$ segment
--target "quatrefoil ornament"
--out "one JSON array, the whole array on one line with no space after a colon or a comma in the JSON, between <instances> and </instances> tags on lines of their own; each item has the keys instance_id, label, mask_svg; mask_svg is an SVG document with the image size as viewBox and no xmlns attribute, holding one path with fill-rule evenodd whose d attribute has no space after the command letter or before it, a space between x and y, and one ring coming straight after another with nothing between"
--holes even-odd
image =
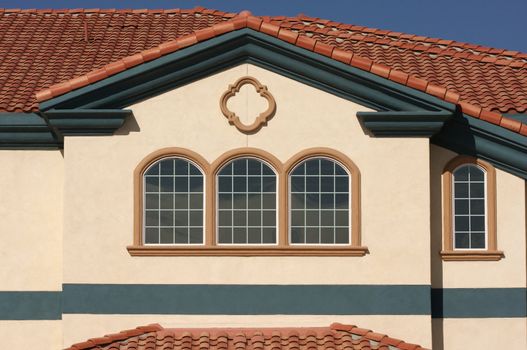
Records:
<instances>
[{"instance_id":1,"label":"quatrefoil ornament","mask_svg":"<svg viewBox=\"0 0 527 350\"><path fill-rule=\"evenodd\" d=\"M265 85L262 85L255 77L246 76L237 80L234 84L230 85L227 91L222 96L220 100L220 107L223 114L228 120L230 124L235 126L240 131L246 133L252 133L258 131L263 126L267 124L267 121L273 117L276 107L276 103L274 98ZM252 124L247 125L243 123L238 115L227 107L227 103L230 98L235 96L245 84L253 85L259 95L267 100L268 108L257 116Z\"/></svg>"}]
</instances>

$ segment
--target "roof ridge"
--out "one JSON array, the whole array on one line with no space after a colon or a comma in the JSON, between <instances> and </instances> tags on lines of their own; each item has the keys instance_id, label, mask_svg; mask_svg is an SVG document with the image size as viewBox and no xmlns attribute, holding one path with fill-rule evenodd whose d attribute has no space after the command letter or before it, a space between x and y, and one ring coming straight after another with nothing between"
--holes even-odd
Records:
<instances>
[{"instance_id":1,"label":"roof ridge","mask_svg":"<svg viewBox=\"0 0 527 350\"><path fill-rule=\"evenodd\" d=\"M317 26L330 27L336 30L326 31L323 35L330 35L344 39L366 41L373 44L388 45L396 47L404 46L403 48L418 52L425 52L430 54L441 55L457 58L469 59L485 63L492 63L498 65L510 66L516 68L527 68L527 53L514 50L509 50L502 48L496 48L447 39L436 38L413 34L375 28L364 26L347 24L330 20L307 16L300 14L295 17L271 16L261 16L269 21L285 22L283 20L296 20L304 23L307 22L316 23ZM372 35L377 36L376 40L368 40ZM465 51L459 51L458 49L467 50ZM368 32L368 36L363 34ZM445 49L440 47L445 45ZM406 43L400 40L408 41ZM345 31L348 33L341 33Z\"/></svg>"},{"instance_id":2,"label":"roof ridge","mask_svg":"<svg viewBox=\"0 0 527 350\"><path fill-rule=\"evenodd\" d=\"M457 105L463 113L505 128L527 137L527 124L501 114L461 100L459 94L443 86L433 84L426 80L382 64L377 64L372 60L338 48L307 36L296 33L269 22L265 22L263 17L252 16L249 11L243 11L236 16L228 20L163 43L157 46L123 58L108 64L103 67L74 78L39 91L34 95L39 103L96 82L135 66L155 59L184 48L226 33L244 28L249 28L280 39L289 43L328 57L343 63L431 95L450 103Z\"/></svg>"}]
</instances>

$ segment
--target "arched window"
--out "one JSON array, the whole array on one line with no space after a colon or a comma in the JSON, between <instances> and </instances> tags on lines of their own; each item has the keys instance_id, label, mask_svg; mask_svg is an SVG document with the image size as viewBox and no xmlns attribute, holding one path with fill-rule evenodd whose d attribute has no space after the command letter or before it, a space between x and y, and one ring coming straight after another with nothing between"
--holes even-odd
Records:
<instances>
[{"instance_id":1,"label":"arched window","mask_svg":"<svg viewBox=\"0 0 527 350\"><path fill-rule=\"evenodd\" d=\"M447 164L443 173L443 233L444 245L441 255L444 260L500 260L503 256L503 252L497 250L496 221L496 188L495 169L488 163L472 157L464 156L458 156Z\"/></svg>"},{"instance_id":2,"label":"arched window","mask_svg":"<svg viewBox=\"0 0 527 350\"><path fill-rule=\"evenodd\" d=\"M204 178L202 170L194 163L181 157L170 157L160 159L149 166L144 173L143 178L143 240L143 244L204 244Z\"/></svg>"},{"instance_id":3,"label":"arched window","mask_svg":"<svg viewBox=\"0 0 527 350\"><path fill-rule=\"evenodd\" d=\"M301 161L289 174L289 202L290 230L289 239L291 244L350 244L351 227L350 222L351 213L350 206L351 186L349 173L340 163L332 159L324 157L314 157Z\"/></svg>"},{"instance_id":4,"label":"arched window","mask_svg":"<svg viewBox=\"0 0 527 350\"><path fill-rule=\"evenodd\" d=\"M483 169L476 165L470 164L466 164L458 167L453 173L453 211L454 219L453 223L454 237L454 249L485 249L487 245L486 210L486 198L485 191L486 173Z\"/></svg>"},{"instance_id":5,"label":"arched window","mask_svg":"<svg viewBox=\"0 0 527 350\"><path fill-rule=\"evenodd\" d=\"M277 177L274 170L265 162L259 159L251 157L244 157L231 160L220 169L217 174L217 244L277 244Z\"/></svg>"}]
</instances>

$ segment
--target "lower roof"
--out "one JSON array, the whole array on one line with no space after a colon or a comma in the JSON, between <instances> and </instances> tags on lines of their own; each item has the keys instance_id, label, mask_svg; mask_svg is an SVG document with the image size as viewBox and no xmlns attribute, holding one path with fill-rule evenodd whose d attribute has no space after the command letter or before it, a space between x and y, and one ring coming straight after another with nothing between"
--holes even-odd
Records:
<instances>
[{"instance_id":1,"label":"lower roof","mask_svg":"<svg viewBox=\"0 0 527 350\"><path fill-rule=\"evenodd\" d=\"M425 350L420 345L408 343L385 335L351 325L334 323L328 327L291 328L164 328L158 324L154 324L107 335L103 337L90 339L84 342L73 345L66 350L82 350L86 349L109 350L159 350L163 349L186 350L200 350L204 349L213 350L274 350L278 349L297 350L320 350L324 349L339 350L368 350L372 349L385 350Z\"/></svg>"}]
</instances>

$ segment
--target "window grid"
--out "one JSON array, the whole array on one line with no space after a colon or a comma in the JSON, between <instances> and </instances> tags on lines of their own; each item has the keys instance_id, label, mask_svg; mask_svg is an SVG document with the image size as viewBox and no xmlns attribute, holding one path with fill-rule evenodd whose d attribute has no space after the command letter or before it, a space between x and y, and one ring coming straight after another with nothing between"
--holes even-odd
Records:
<instances>
[{"instance_id":1,"label":"window grid","mask_svg":"<svg viewBox=\"0 0 527 350\"><path fill-rule=\"evenodd\" d=\"M144 231L143 239L145 244L168 245L190 244L197 245L204 243L203 230L204 198L204 176L197 166L183 158L165 158L155 163L146 170L143 179L144 193L143 200L145 204L143 213ZM157 207L148 207L152 202L148 200L149 196L157 195ZM156 223L150 222L149 217L157 213ZM178 202L176 196L182 196L187 198ZM182 224L178 224L178 219L185 217ZM152 187L152 179L157 180L153 189ZM172 213L170 221L166 215ZM170 200L165 199L169 196ZM181 187L177 188L179 183ZM164 204L162 198L166 201ZM182 214L181 218L178 213Z\"/></svg>"},{"instance_id":2,"label":"window grid","mask_svg":"<svg viewBox=\"0 0 527 350\"><path fill-rule=\"evenodd\" d=\"M277 240L277 190L277 176L266 163L258 159L247 157L233 160L224 166L217 175L217 211L218 215L216 221L218 230L216 238L218 244L242 244L246 245L257 244L276 244ZM251 195L258 196L259 208L249 208ZM244 224L235 224L236 216L242 214ZM257 222L251 222L252 213L260 213ZM236 199L243 198L243 207L235 204ZM259 190L249 190L250 183L254 186L257 182ZM222 202L222 194L231 201L226 204ZM230 212L230 222L225 222L225 214ZM237 179L243 181L243 190L236 183ZM222 180L230 180L229 188L225 188L226 183ZM243 232L243 240L235 234ZM266 223L266 218L271 218L271 224ZM237 175L238 169L242 169L241 173ZM271 198L266 203L265 198ZM257 176L260 180L255 182ZM270 184L270 188L264 188ZM256 232L259 237L254 236Z\"/></svg>"},{"instance_id":3,"label":"window grid","mask_svg":"<svg viewBox=\"0 0 527 350\"><path fill-rule=\"evenodd\" d=\"M454 249L464 249L483 250L487 248L486 197L486 172L474 165L464 165L455 170L453 174L453 184L454 190L453 203L454 219L453 223L454 227ZM458 196L459 191L455 184L466 185L466 195L462 197ZM478 183L483 189L482 196L473 196L474 188ZM480 202L480 209L484 212L477 214L473 213L473 201ZM473 229L474 224L472 218L483 218L480 221L480 229ZM467 207L464 213L458 213L463 210L459 203L466 200ZM459 224L457 218L466 218L466 224ZM483 236L483 240L477 241L477 236ZM467 180L459 180L459 178L467 176ZM461 225L469 229L459 229ZM472 178L476 175L476 181ZM482 177L482 180L477 179ZM481 221L483 224L481 227Z\"/></svg>"},{"instance_id":4,"label":"window grid","mask_svg":"<svg viewBox=\"0 0 527 350\"><path fill-rule=\"evenodd\" d=\"M350 218L349 201L351 192L350 179L349 175L342 166L332 159L322 158L312 158L301 163L293 169L289 177L289 240L290 244L295 245L314 244L321 245L348 245L350 242ZM308 178L318 176L318 192L312 191L308 191ZM318 208L308 208L308 195L318 195ZM303 208L293 208L293 195L302 195L303 201ZM322 197L327 194L333 195L331 202L332 208L323 208ZM332 178L332 186L331 191L323 191L323 179L328 177ZM308 174L307 165L308 162L317 162L318 173ZM303 213L303 226L295 225L292 218L299 213ZM317 212L317 225L308 224L308 215L315 211ZM299 178L303 178L303 190L299 191L294 188L293 181ZM332 212L332 225L323 224L324 213ZM308 229L317 228L317 240L308 237ZM345 198L344 203L345 209L338 208L337 195ZM337 179L345 179L346 185L344 191L341 184L341 188L337 189ZM323 231L331 232L332 237L331 242L323 239ZM302 233L302 239L298 240L292 232L300 230ZM328 162L331 162L331 172L327 174L328 166ZM336 224L339 219L345 219L342 225ZM324 172L323 165L326 167Z\"/></svg>"}]
</instances>

